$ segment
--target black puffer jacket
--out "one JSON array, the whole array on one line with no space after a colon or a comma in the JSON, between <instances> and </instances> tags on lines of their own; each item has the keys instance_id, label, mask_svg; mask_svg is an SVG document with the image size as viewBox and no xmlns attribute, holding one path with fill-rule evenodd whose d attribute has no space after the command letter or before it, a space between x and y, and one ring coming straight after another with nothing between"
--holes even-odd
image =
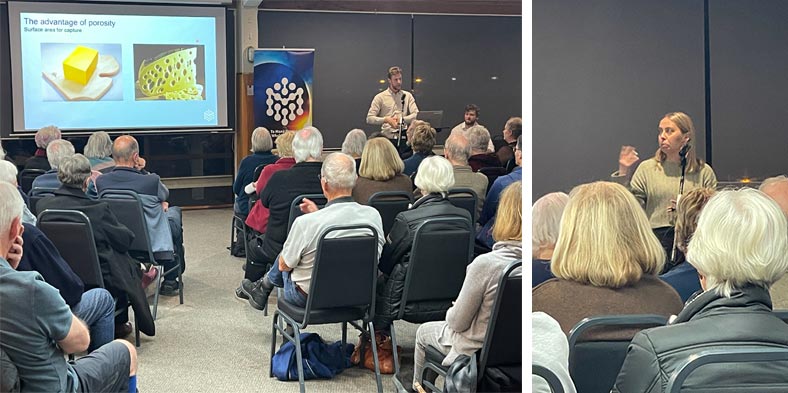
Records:
<instances>
[{"instance_id":1,"label":"black puffer jacket","mask_svg":"<svg viewBox=\"0 0 788 393\"><path fill-rule=\"evenodd\" d=\"M409 263L411 249L416 229L427 219L441 217L461 217L471 221L470 213L466 210L453 206L448 199L440 194L429 194L417 200L409 210L399 213L396 217L380 259L379 267L383 274L379 277L377 288L376 306L374 323L376 328L386 328L392 323L398 313ZM444 319L446 310L452 304L449 302L421 302L406 312L412 317L407 320L415 323Z\"/></svg>"},{"instance_id":2,"label":"black puffer jacket","mask_svg":"<svg viewBox=\"0 0 788 393\"><path fill-rule=\"evenodd\" d=\"M673 323L667 326L644 330L636 335L629 347L627 356L612 391L625 393L664 392L670 377L691 355L708 349L759 348L788 348L788 325L771 313L772 304L768 290L755 286L734 290L730 298L721 297L714 291L708 291L689 301ZM683 391L705 391L744 392L755 386L768 387L769 391L788 392L788 362L747 364L737 363L704 366L691 374L684 384Z\"/></svg>"}]
</instances>

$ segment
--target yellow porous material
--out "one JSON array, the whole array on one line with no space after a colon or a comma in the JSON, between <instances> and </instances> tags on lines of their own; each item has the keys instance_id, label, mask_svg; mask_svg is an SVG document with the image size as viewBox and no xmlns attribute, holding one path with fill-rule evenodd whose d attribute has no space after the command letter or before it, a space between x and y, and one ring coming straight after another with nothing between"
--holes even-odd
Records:
<instances>
[{"instance_id":1,"label":"yellow porous material","mask_svg":"<svg viewBox=\"0 0 788 393\"><path fill-rule=\"evenodd\" d=\"M98 60L98 51L84 46L77 46L75 50L63 61L63 69L65 79L79 83L86 86L95 71Z\"/></svg>"},{"instance_id":2,"label":"yellow porous material","mask_svg":"<svg viewBox=\"0 0 788 393\"><path fill-rule=\"evenodd\" d=\"M143 60L138 71L137 85L142 94L148 97L161 98L169 100L202 100L202 86L196 82L197 74L197 66L196 62L197 48L191 47L164 52L155 58Z\"/></svg>"}]
</instances>

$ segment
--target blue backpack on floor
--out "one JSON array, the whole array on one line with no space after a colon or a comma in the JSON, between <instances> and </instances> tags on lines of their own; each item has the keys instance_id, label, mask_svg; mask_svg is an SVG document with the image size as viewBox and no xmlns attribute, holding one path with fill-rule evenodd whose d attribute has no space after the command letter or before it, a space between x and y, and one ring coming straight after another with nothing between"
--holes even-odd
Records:
<instances>
[{"instance_id":1,"label":"blue backpack on floor","mask_svg":"<svg viewBox=\"0 0 788 393\"><path fill-rule=\"evenodd\" d=\"M353 344L347 344L342 349L340 340L332 344L328 344L316 333L301 333L300 337L304 376L304 380L315 379L329 379L350 366L350 356L354 348ZM284 381L293 381L298 380L297 359L294 343L288 341L273 355L273 372L277 379Z\"/></svg>"}]
</instances>

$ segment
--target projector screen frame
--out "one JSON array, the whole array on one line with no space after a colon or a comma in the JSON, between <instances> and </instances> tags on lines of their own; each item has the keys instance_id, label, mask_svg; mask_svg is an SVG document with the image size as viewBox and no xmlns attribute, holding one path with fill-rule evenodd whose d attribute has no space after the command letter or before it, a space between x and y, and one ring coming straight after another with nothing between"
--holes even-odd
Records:
<instances>
[{"instance_id":1,"label":"projector screen frame","mask_svg":"<svg viewBox=\"0 0 788 393\"><path fill-rule=\"evenodd\" d=\"M233 52L229 52L234 49L234 23L232 10L222 5L204 5L200 4L180 5L171 4L152 5L89 3L38 2L14 1L6 3L8 14L8 33L11 76L11 94L13 101L9 111L12 116L9 132L2 132L2 136L11 138L22 137L34 134L37 128L25 124L24 109L24 97L22 71L22 26L20 18L22 13L104 15L117 15L162 16L185 17L191 16L215 18L215 82L217 124L209 125L188 124L181 126L151 125L134 126L126 124L113 126L79 127L60 127L66 133L81 134L102 130L114 133L159 133L163 132L186 133L223 131L232 130L235 122L234 107L234 86L227 82L233 80L235 63Z\"/></svg>"}]
</instances>

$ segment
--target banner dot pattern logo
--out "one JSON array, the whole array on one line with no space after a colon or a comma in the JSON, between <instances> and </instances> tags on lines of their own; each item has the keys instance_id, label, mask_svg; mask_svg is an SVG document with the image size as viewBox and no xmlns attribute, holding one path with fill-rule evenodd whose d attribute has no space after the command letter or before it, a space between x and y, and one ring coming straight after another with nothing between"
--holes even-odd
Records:
<instances>
[{"instance_id":1,"label":"banner dot pattern logo","mask_svg":"<svg viewBox=\"0 0 788 393\"><path fill-rule=\"evenodd\" d=\"M281 80L265 90L266 94L266 107L267 105L266 115L285 126L296 118L304 113L303 106L304 102L303 95L305 90L301 87L296 87L295 83L289 81L287 77L283 77Z\"/></svg>"}]
</instances>

